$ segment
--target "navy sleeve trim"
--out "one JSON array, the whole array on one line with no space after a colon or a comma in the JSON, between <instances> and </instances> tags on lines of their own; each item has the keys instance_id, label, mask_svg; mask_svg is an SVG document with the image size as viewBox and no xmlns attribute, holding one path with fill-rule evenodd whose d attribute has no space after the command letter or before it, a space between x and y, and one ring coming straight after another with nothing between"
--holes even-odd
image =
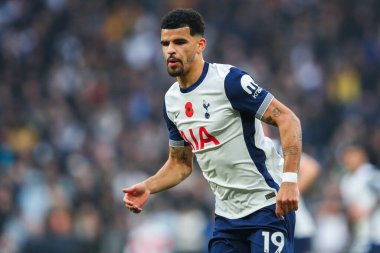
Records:
<instances>
[{"instance_id":1,"label":"navy sleeve trim","mask_svg":"<svg viewBox=\"0 0 380 253\"><path fill-rule=\"evenodd\" d=\"M165 99L164 98L163 107L163 116L164 120L165 120L169 135L169 146L174 147L182 147L190 145L186 142L185 142L174 123L170 120L167 114Z\"/></svg>"},{"instance_id":2,"label":"navy sleeve trim","mask_svg":"<svg viewBox=\"0 0 380 253\"><path fill-rule=\"evenodd\" d=\"M233 108L238 111L260 119L269 105L273 97L270 93L255 83L251 76L250 76L245 72L235 67L232 67L226 77L224 83L226 95L230 102Z\"/></svg>"}]
</instances>

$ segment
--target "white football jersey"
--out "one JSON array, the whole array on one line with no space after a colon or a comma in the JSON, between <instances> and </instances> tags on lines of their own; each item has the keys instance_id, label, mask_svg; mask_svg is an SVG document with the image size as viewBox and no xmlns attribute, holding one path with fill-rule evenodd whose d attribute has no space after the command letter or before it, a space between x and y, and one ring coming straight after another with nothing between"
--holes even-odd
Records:
<instances>
[{"instance_id":1,"label":"white football jersey","mask_svg":"<svg viewBox=\"0 0 380 253\"><path fill-rule=\"evenodd\" d=\"M273 98L271 94L257 85L247 73L231 65L205 63L202 74L197 82L187 88L181 88L177 82L172 85L165 95L163 110L169 133L169 145L173 147L182 147L190 144L204 175L216 197L215 214L231 219L244 217L261 208L275 203L283 168L283 159L278 153L272 141L264 135L260 120Z\"/></svg>"}]
</instances>

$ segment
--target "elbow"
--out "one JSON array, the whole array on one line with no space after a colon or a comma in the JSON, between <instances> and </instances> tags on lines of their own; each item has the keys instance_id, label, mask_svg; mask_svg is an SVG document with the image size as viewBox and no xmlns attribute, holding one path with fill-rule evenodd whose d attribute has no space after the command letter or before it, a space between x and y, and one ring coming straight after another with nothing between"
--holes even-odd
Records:
<instances>
[{"instance_id":1,"label":"elbow","mask_svg":"<svg viewBox=\"0 0 380 253\"><path fill-rule=\"evenodd\" d=\"M289 110L285 115L284 113L284 117L276 122L279 128L283 127L287 128L290 127L294 127L298 129L301 129L301 122L299 118L293 112Z\"/></svg>"},{"instance_id":2,"label":"elbow","mask_svg":"<svg viewBox=\"0 0 380 253\"><path fill-rule=\"evenodd\" d=\"M187 167L186 165L186 170L185 171L186 177L190 176L192 172L192 166L188 165Z\"/></svg>"},{"instance_id":3,"label":"elbow","mask_svg":"<svg viewBox=\"0 0 380 253\"><path fill-rule=\"evenodd\" d=\"M192 171L192 167L190 166L184 166L184 168L182 169L180 177L181 181L185 180L185 179L191 175Z\"/></svg>"},{"instance_id":4,"label":"elbow","mask_svg":"<svg viewBox=\"0 0 380 253\"><path fill-rule=\"evenodd\" d=\"M301 122L299 118L298 119L297 115L295 115L292 111L291 115L292 113L292 120L293 120L295 125L299 126L300 130L301 128Z\"/></svg>"}]
</instances>

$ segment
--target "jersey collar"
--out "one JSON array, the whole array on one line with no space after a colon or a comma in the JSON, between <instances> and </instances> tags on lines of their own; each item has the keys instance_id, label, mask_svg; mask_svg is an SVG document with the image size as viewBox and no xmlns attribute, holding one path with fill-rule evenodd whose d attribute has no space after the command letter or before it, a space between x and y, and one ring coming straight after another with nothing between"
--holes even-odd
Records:
<instances>
[{"instance_id":1,"label":"jersey collar","mask_svg":"<svg viewBox=\"0 0 380 253\"><path fill-rule=\"evenodd\" d=\"M209 65L209 63L205 61L204 64L203 69L201 75L197 81L188 87L186 88L181 88L180 86L180 90L182 93L186 93L190 92L200 85L206 76L208 71Z\"/></svg>"}]
</instances>

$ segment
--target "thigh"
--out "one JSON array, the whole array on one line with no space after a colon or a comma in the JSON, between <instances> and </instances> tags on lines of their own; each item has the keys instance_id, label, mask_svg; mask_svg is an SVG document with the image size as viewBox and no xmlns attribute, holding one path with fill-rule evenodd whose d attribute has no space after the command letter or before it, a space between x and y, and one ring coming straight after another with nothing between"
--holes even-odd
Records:
<instances>
[{"instance_id":1,"label":"thigh","mask_svg":"<svg viewBox=\"0 0 380 253\"><path fill-rule=\"evenodd\" d=\"M250 242L246 240L242 240L223 238L214 238L210 240L209 245L209 253L250 253Z\"/></svg>"},{"instance_id":2,"label":"thigh","mask_svg":"<svg viewBox=\"0 0 380 253\"><path fill-rule=\"evenodd\" d=\"M288 237L287 233L281 231L277 231L265 229L259 229L250 237L251 241L251 249L252 249L251 253L293 253L294 251L293 239Z\"/></svg>"},{"instance_id":3,"label":"thigh","mask_svg":"<svg viewBox=\"0 0 380 253\"><path fill-rule=\"evenodd\" d=\"M295 214L296 213L292 212L285 215L285 219L281 220L274 215L274 218L267 220L272 220L265 224L253 232L250 237L252 252L250 253L294 253L294 235L295 219Z\"/></svg>"}]
</instances>

